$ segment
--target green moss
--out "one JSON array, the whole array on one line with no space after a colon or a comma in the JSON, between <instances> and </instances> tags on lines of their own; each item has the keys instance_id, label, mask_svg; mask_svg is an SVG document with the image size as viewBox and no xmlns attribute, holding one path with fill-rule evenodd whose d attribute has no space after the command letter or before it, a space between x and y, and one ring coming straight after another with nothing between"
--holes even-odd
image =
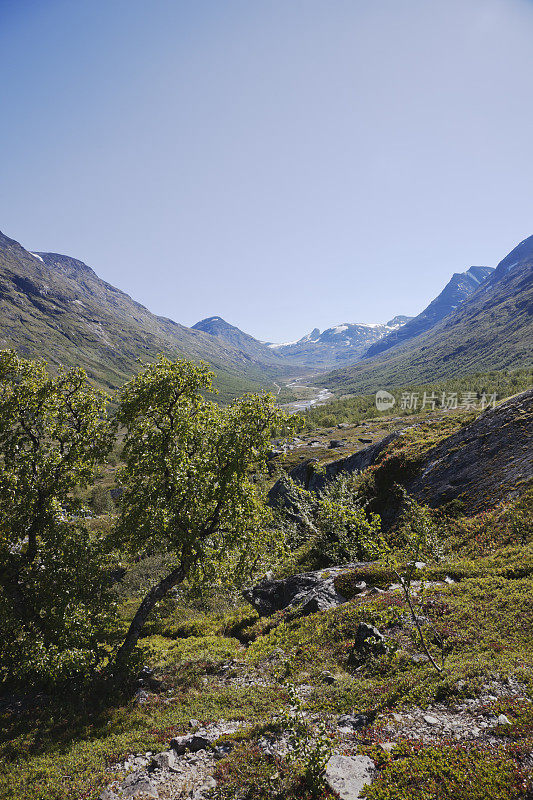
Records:
<instances>
[{"instance_id":1,"label":"green moss","mask_svg":"<svg viewBox=\"0 0 533 800\"><path fill-rule=\"evenodd\" d=\"M239 720L254 724L273 715L280 706L279 690L267 687L205 686L199 691L173 692L172 699L154 698L152 702L135 709L130 705L102 710L78 704L73 700L67 705L35 703L27 712L15 716L4 711L0 727L0 799L5 800L96 800L102 789L113 777L107 770L108 765L131 753L162 750L167 747L171 737L186 732L189 719L194 718L205 722L215 719Z\"/></svg>"},{"instance_id":2,"label":"green moss","mask_svg":"<svg viewBox=\"0 0 533 800\"><path fill-rule=\"evenodd\" d=\"M357 583L364 582L369 586L373 586L384 589L399 580L392 569L376 563L358 570L343 573L335 577L334 582L335 587L340 594L347 599L351 599L360 593L357 587Z\"/></svg>"},{"instance_id":3,"label":"green moss","mask_svg":"<svg viewBox=\"0 0 533 800\"><path fill-rule=\"evenodd\" d=\"M524 776L513 761L503 752L487 753L456 746L423 747L409 743L404 743L395 749L392 759L387 762L375 783L363 791L363 796L369 800L417 800L439 798L454 800L514 800L526 796Z\"/></svg>"},{"instance_id":4,"label":"green moss","mask_svg":"<svg viewBox=\"0 0 533 800\"><path fill-rule=\"evenodd\" d=\"M220 762L216 769L214 776L218 785L213 794L214 800L234 800L238 797L247 800L334 800L334 796L325 786L318 792L312 790L307 784L304 776L299 774L295 766L280 758L268 758L254 741L242 744L234 749L229 757Z\"/></svg>"}]
</instances>

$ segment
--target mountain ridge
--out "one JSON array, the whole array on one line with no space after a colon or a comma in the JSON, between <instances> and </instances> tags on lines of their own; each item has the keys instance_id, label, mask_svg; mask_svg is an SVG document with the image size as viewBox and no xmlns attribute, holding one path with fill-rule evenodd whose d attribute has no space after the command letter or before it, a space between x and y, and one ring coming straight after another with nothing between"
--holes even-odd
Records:
<instances>
[{"instance_id":1,"label":"mountain ridge","mask_svg":"<svg viewBox=\"0 0 533 800\"><path fill-rule=\"evenodd\" d=\"M282 366L286 364L283 358L277 353L268 347L265 343L261 342L237 327L232 325L219 316L212 316L199 321L192 326L190 330L198 330L216 338L220 341L228 343L246 353L251 357L264 363Z\"/></svg>"},{"instance_id":2,"label":"mountain ridge","mask_svg":"<svg viewBox=\"0 0 533 800\"><path fill-rule=\"evenodd\" d=\"M398 314L395 318L387 323L350 323L344 322L321 331L317 327L298 341L286 343L268 343L268 347L280 354L289 362L311 368L319 368L324 369L339 364L344 364L358 360L366 350L369 344L379 340L388 333L400 327L410 318Z\"/></svg>"},{"instance_id":3,"label":"mountain ridge","mask_svg":"<svg viewBox=\"0 0 533 800\"><path fill-rule=\"evenodd\" d=\"M119 386L138 370L138 360L154 360L160 353L175 358L181 357L207 361L215 372L223 400L247 391L270 388L277 377L286 373L286 367L254 362L249 355L198 330L193 330L165 317L158 317L128 295L100 278L93 269L78 259L60 254L26 250L20 243L0 232L0 315L1 331L0 348L13 348L26 357L42 357L44 348L46 357L53 368L82 365L92 381L102 387L113 389Z\"/></svg>"},{"instance_id":4,"label":"mountain ridge","mask_svg":"<svg viewBox=\"0 0 533 800\"><path fill-rule=\"evenodd\" d=\"M360 394L390 387L403 386L483 371L524 367L531 366L533 347L533 235L522 242L503 259L483 283L456 309L427 331L392 348L344 369L337 370L321 376L315 382L338 392Z\"/></svg>"},{"instance_id":5,"label":"mountain ridge","mask_svg":"<svg viewBox=\"0 0 533 800\"><path fill-rule=\"evenodd\" d=\"M462 273L454 273L449 281L437 297L432 300L425 309L400 328L388 334L369 347L362 358L369 358L387 350L399 343L413 338L430 329L446 316L453 311L472 294L473 294L495 269L488 267L480 267L474 266Z\"/></svg>"}]
</instances>

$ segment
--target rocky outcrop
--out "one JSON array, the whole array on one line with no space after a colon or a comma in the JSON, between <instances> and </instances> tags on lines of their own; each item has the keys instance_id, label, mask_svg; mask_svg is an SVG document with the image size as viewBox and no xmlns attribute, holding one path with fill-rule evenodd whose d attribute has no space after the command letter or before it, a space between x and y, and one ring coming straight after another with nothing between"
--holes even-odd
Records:
<instances>
[{"instance_id":1,"label":"rocky outcrop","mask_svg":"<svg viewBox=\"0 0 533 800\"><path fill-rule=\"evenodd\" d=\"M389 445L395 441L401 434L395 432L390 434L378 442L360 450L344 458L336 460L320 466L320 469L316 469L317 461L308 461L299 465L288 474L290 478L307 490L317 492L324 488L330 481L342 473L348 474L362 471L376 462ZM269 504L273 507L287 505L288 495L286 482L282 479L275 483L268 495Z\"/></svg>"},{"instance_id":2,"label":"rocky outcrop","mask_svg":"<svg viewBox=\"0 0 533 800\"><path fill-rule=\"evenodd\" d=\"M277 611L286 610L292 611L295 615L302 616L331 608L346 602L345 598L337 592L334 583L335 577L345 572L350 572L363 568L369 564L362 562L356 562L336 567L295 575L285 579L266 579L253 587L243 592L245 598L258 612L262 616L269 616Z\"/></svg>"},{"instance_id":3,"label":"rocky outcrop","mask_svg":"<svg viewBox=\"0 0 533 800\"><path fill-rule=\"evenodd\" d=\"M393 522L399 507L399 499L392 490L394 482L401 483L410 495L419 502L435 507L457 500L461 501L465 513L471 513L488 508L523 491L533 477L533 388L483 412L480 416L428 450L416 467L414 474L404 475L400 472L391 477L384 496L373 510L378 510L386 527ZM402 433L392 433L380 441L347 457L331 462L316 470L316 462L303 463L288 473L291 479L308 490L318 492L330 481L340 474L361 471L378 462L385 451ZM291 507L290 493L286 481L280 479L269 492L269 502L274 507L281 505Z\"/></svg>"},{"instance_id":4,"label":"rocky outcrop","mask_svg":"<svg viewBox=\"0 0 533 800\"><path fill-rule=\"evenodd\" d=\"M461 499L466 514L491 506L520 492L533 477L533 388L481 414L478 418L438 444L427 453L415 477L405 483L407 491L418 501L436 507L453 500Z\"/></svg>"},{"instance_id":5,"label":"rocky outcrop","mask_svg":"<svg viewBox=\"0 0 533 800\"><path fill-rule=\"evenodd\" d=\"M197 800L203 800L211 795L216 783L212 775L217 761L228 755L233 745L232 741L224 742L220 738L232 734L239 728L239 723L220 721L192 733L172 738L168 750L154 754L150 752L130 756L124 761L111 765L110 772L127 775L120 780L114 780L100 795L99 800L140 800L187 797ZM198 724L196 720L191 720L189 724L194 728Z\"/></svg>"}]
</instances>

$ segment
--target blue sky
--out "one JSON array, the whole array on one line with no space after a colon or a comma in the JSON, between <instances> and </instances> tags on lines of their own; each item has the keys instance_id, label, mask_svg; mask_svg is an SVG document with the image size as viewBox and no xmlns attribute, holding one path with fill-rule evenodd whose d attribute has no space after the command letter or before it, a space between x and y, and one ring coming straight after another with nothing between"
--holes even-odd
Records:
<instances>
[{"instance_id":1,"label":"blue sky","mask_svg":"<svg viewBox=\"0 0 533 800\"><path fill-rule=\"evenodd\" d=\"M454 273L475 264L495 265L517 242L533 232L533 2L525 0L134 0L0 0L1 153L0 229L29 248L75 255L154 311L189 325L204 317L218 314L259 338L284 342L339 322L374 322L420 311Z\"/></svg>"}]
</instances>

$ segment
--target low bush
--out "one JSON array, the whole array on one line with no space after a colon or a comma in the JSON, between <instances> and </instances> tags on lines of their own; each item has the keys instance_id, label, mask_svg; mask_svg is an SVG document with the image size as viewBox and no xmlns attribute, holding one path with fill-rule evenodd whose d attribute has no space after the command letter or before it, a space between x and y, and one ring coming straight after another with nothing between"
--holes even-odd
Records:
<instances>
[{"instance_id":1,"label":"low bush","mask_svg":"<svg viewBox=\"0 0 533 800\"><path fill-rule=\"evenodd\" d=\"M488 753L459 746L425 747L410 743L402 743L393 752L393 758L387 762L375 783L362 792L366 800L420 800L424 798L449 798L455 800L515 800L528 797L528 790L524 776L515 763L504 752Z\"/></svg>"}]
</instances>

